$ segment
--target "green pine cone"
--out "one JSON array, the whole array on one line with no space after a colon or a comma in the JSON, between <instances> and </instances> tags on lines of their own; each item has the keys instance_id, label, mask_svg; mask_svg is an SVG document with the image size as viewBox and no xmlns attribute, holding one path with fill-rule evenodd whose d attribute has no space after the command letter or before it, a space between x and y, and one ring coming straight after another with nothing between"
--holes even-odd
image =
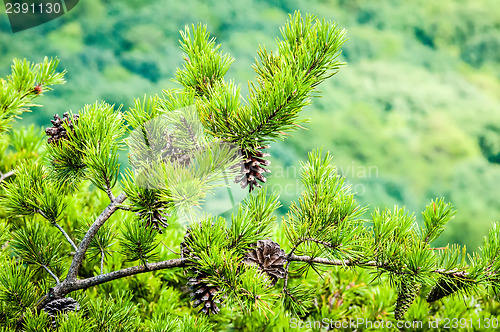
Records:
<instances>
[{"instance_id":1,"label":"green pine cone","mask_svg":"<svg viewBox=\"0 0 500 332\"><path fill-rule=\"evenodd\" d=\"M436 285L432 288L427 297L426 301L430 303L441 299L456 292L461 289L465 288L472 281L454 276L451 277L447 276L443 276L437 281Z\"/></svg>"},{"instance_id":2,"label":"green pine cone","mask_svg":"<svg viewBox=\"0 0 500 332\"><path fill-rule=\"evenodd\" d=\"M399 320L403 318L404 315L414 301L420 290L421 284L414 281L413 276L401 282L400 288L398 292L398 296L396 304L395 313L395 319Z\"/></svg>"}]
</instances>

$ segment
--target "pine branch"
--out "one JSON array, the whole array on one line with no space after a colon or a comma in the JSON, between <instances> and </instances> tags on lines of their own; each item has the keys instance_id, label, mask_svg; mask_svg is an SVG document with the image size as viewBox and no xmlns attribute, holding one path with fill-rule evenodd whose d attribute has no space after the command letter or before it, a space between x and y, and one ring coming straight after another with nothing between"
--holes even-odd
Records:
<instances>
[{"instance_id":1,"label":"pine branch","mask_svg":"<svg viewBox=\"0 0 500 332\"><path fill-rule=\"evenodd\" d=\"M115 199L114 195L112 193L109 185L109 181L106 179L108 186L106 186L106 193L108 196L111 202L113 202Z\"/></svg>"},{"instance_id":2,"label":"pine branch","mask_svg":"<svg viewBox=\"0 0 500 332\"><path fill-rule=\"evenodd\" d=\"M75 252L79 250L73 241L61 226L55 222L54 221L54 226L59 229L59 230L64 236L70 244L75 250Z\"/></svg>"},{"instance_id":3,"label":"pine branch","mask_svg":"<svg viewBox=\"0 0 500 332\"><path fill-rule=\"evenodd\" d=\"M268 116L268 117L263 120L262 122L258 123L256 127L250 130L246 135L253 138L257 133L260 137L268 133L262 133L263 128L271 124L278 114L280 114L283 110L287 108L290 103L290 102L295 95L297 93L294 91L287 96L286 100L284 100L282 104L278 105Z\"/></svg>"},{"instance_id":4,"label":"pine branch","mask_svg":"<svg viewBox=\"0 0 500 332\"><path fill-rule=\"evenodd\" d=\"M384 264L379 262L373 261L368 261L364 262L349 260L333 260L325 258L319 257L313 257L304 255L302 256L291 254L287 259L289 263L292 262L298 262L313 263L325 265L336 266L347 266L370 267L374 267L381 268L388 267ZM469 275L464 271L458 271L455 269L450 270L442 269L436 269L431 271L433 273L437 273L443 275L449 275L463 278Z\"/></svg>"},{"instance_id":5,"label":"pine branch","mask_svg":"<svg viewBox=\"0 0 500 332\"><path fill-rule=\"evenodd\" d=\"M100 272L101 276L103 274L104 266L104 262L105 254L103 250L101 250L100 268Z\"/></svg>"},{"instance_id":6,"label":"pine branch","mask_svg":"<svg viewBox=\"0 0 500 332\"><path fill-rule=\"evenodd\" d=\"M66 278L63 282L58 284L48 292L45 300L41 300L39 305L40 309L49 297L58 298L76 290L86 289L90 287L98 285L115 280L143 273L172 268L182 268L187 266L191 260L184 258L178 258L154 263L148 263L147 266L143 264L84 279L79 280ZM297 262L313 263L331 266L341 266L345 267L349 266L370 267L383 267L383 265L374 261L360 262L349 260L333 260L319 257L303 256L296 255L292 253L287 257L288 263ZM466 277L468 273L464 271L437 269L430 272L435 273L462 278ZM284 291L288 291L285 286Z\"/></svg>"},{"instance_id":7,"label":"pine branch","mask_svg":"<svg viewBox=\"0 0 500 332\"><path fill-rule=\"evenodd\" d=\"M142 273L171 268L181 267L185 267L189 261L183 258L174 259L153 263L148 263L147 266L143 264L132 267L119 270L86 279L78 280L74 283L70 283L72 291L86 288L101 284L118 279Z\"/></svg>"},{"instance_id":8,"label":"pine branch","mask_svg":"<svg viewBox=\"0 0 500 332\"><path fill-rule=\"evenodd\" d=\"M295 250L297 249L299 245L303 243L303 240L300 240L299 242L295 244L295 245L291 250L286 257L287 261L285 268L285 276L283 290L288 293L287 290L288 280L288 276L289 266L292 260L291 259L291 258L297 256L295 255L294 254Z\"/></svg>"},{"instance_id":9,"label":"pine branch","mask_svg":"<svg viewBox=\"0 0 500 332\"><path fill-rule=\"evenodd\" d=\"M63 282L50 289L48 293L39 302L37 308L41 309L50 298L58 298L63 297L67 294L76 290L86 289L90 287L99 285L108 282L137 274L171 268L184 267L189 263L189 259L179 258L153 263L148 263L146 267L144 264L119 270L89 278L79 280L66 278Z\"/></svg>"},{"instance_id":10,"label":"pine branch","mask_svg":"<svg viewBox=\"0 0 500 332\"><path fill-rule=\"evenodd\" d=\"M61 226L55 221L51 221L51 219L49 218L39 209L37 212L41 215L46 219L52 223L64 236L70 244L75 250L76 251L78 250L77 247L73 241Z\"/></svg>"},{"instance_id":11,"label":"pine branch","mask_svg":"<svg viewBox=\"0 0 500 332\"><path fill-rule=\"evenodd\" d=\"M56 282L56 284L60 285L60 280L58 278L46 265L42 265L42 266L46 271L48 273L53 277Z\"/></svg>"},{"instance_id":12,"label":"pine branch","mask_svg":"<svg viewBox=\"0 0 500 332\"><path fill-rule=\"evenodd\" d=\"M67 278L66 280L72 281L76 280L78 272L84 258L86 252L92 240L97 233L100 228L113 214L119 207L120 204L124 202L127 197L124 193L122 193L114 199L95 221L89 229L82 240L80 244L74 257L68 272Z\"/></svg>"}]
</instances>

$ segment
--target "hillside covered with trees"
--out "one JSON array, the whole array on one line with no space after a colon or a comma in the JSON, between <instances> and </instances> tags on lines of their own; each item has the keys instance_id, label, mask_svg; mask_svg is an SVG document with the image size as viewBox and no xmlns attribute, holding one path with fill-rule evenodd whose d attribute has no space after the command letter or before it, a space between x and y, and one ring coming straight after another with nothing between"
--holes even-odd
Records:
<instances>
[{"instance_id":1,"label":"hillside covered with trees","mask_svg":"<svg viewBox=\"0 0 500 332\"><path fill-rule=\"evenodd\" d=\"M0 111L0 141L0 331L49 329L50 323L61 331L129 331L294 330L291 319L302 325L326 318L335 321L363 318L372 321L429 321L455 317L463 331L474 322L478 330L488 330L500 311L498 303L500 235L497 222L500 218L500 13L493 0L469 1L342 1L186 1L182 2L85 0L59 20L13 35L6 19L0 20L0 55L3 102L18 94L22 95ZM216 165L235 163L227 146L211 144L218 141L237 145L244 156L240 182L252 192L241 205L215 218L186 213L192 225L187 229L182 213L190 210L177 202L198 207L211 180L223 180ZM186 158L180 144L171 156L171 135L160 141L161 167L169 181L166 187L148 187L156 178L141 146L146 121L167 113L166 133L185 124L195 103L200 120L194 133L210 133ZM314 32L303 36L315 52L307 53L292 28L275 52L280 26L298 9L332 21L345 29L346 42L337 26L314 23L314 29L337 32L320 36L336 41L323 50ZM228 58L214 56L215 72L210 79L195 80L209 61L213 45L201 42L207 54L190 53L190 44L205 35L190 25L203 22L224 52L236 58L224 78ZM192 173L207 186L187 197L177 190ZM283 101L288 110L265 125L258 123L269 105ZM190 124L188 134L175 132L181 138L193 140ZM259 44L274 54L261 53L256 63ZM57 312L82 310L56 319ZM26 59L39 65L30 66L13 58ZM302 53L294 53L286 46L295 45ZM242 101L232 83L240 84ZM282 78L289 85L274 85ZM11 123L13 113L22 116ZM44 105L31 107L31 101Z\"/></svg>"},{"instance_id":2,"label":"hillside covered with trees","mask_svg":"<svg viewBox=\"0 0 500 332\"><path fill-rule=\"evenodd\" d=\"M334 20L347 29L349 39L344 46L342 57L348 64L338 77L322 86L323 95L301 117L315 120L305 125L309 130L296 134L284 144L273 146L271 153L276 172L269 185L282 190L283 212L299 191L298 169L292 168L295 160L305 160L309 146L323 146L334 154L336 165L353 185L361 203L373 206L399 204L415 209L421 208L431 198L444 195L461 211L444 235L443 242L456 241L474 248L492 221L500 219L499 191L500 173L500 100L500 10L494 0L467 1L416 1L406 2L387 0L377 2L332 0L318 1L185 1L167 4L163 1L125 1L88 0L80 2L73 11L59 19L31 30L12 35L6 17L0 21L0 58L4 74L12 58L16 57L39 61L45 56L58 56L70 82L45 99L43 107L28 115L17 125L34 124L47 127L53 114L79 109L86 103L102 99L112 104L124 104L124 110L133 105L133 98L174 86L170 79L182 60L178 48L179 28L194 22L205 22L225 50L237 59L228 74L238 84L254 76L251 68L258 44L273 45L280 24L289 12L299 8Z\"/></svg>"}]
</instances>

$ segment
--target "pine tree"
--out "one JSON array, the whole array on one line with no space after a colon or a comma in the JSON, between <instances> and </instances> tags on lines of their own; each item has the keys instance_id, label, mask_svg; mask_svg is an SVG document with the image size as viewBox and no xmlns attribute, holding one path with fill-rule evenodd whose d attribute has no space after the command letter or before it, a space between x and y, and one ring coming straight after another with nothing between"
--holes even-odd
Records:
<instances>
[{"instance_id":1,"label":"pine tree","mask_svg":"<svg viewBox=\"0 0 500 332\"><path fill-rule=\"evenodd\" d=\"M418 228L415 217L403 208L376 210L367 221L364 216L367 209L357 204L354 194L332 164L332 157L320 149L311 151L300 176L305 189L296 202L292 203L281 225L274 214L280 206L277 193L269 193L263 185L272 166L267 158L272 145L300 127L299 113L318 93L317 86L334 75L344 64L338 59L346 32L334 23L296 12L282 28L274 53L260 47L255 65L256 80L249 83L249 96L242 98L239 86L223 79L234 59L224 52L202 25L187 27L181 33L181 46L185 61L174 77L183 88L164 90L162 94L135 100L134 107L125 111L101 101L84 107L78 112L55 116L45 134L33 127L12 131L11 123L54 85L63 83L64 72L56 72L56 58L39 64L15 60L11 75L0 83L0 155L0 222L0 324L4 330L49 331L54 326L63 331L129 331L133 330L170 331L208 331L221 327L214 316L231 314L233 326L241 313L271 325L280 317L305 317L319 305L313 289L301 282L310 270L322 275L325 268L341 271L372 271L378 279L389 281L398 293L394 310L396 318L401 320L427 286L433 287L426 300L433 302L449 295L476 293L487 286L498 292L500 269L500 231L495 223L480 250L466 262L465 249L455 245L435 249L430 244L437 239L456 212L444 199L433 200L422 213L424 225ZM204 213L201 208L209 194L235 180L251 192L229 220ZM143 279L152 273L170 286L161 290L184 306L188 301L199 310L181 318L170 312L155 311L156 298ZM128 147L130 167L120 175L119 152ZM327 297L340 304L348 287L333 290ZM116 292L110 285L123 283L130 276L129 292ZM147 300L147 306L138 306L136 297ZM187 231L179 227L182 220L190 223ZM177 248L166 246L172 238ZM140 322L140 314L149 318Z\"/></svg>"}]
</instances>

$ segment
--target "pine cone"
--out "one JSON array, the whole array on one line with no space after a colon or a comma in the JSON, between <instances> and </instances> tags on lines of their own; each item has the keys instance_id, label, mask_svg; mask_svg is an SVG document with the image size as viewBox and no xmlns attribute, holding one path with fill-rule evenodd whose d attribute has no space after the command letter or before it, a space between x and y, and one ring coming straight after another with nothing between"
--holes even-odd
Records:
<instances>
[{"instance_id":1,"label":"pine cone","mask_svg":"<svg viewBox=\"0 0 500 332\"><path fill-rule=\"evenodd\" d=\"M56 144L62 139L68 139L67 133L65 128L63 127L63 123L66 123L70 130L74 130L74 123L78 122L79 115L77 114L73 115L73 119L70 119L68 112L64 112L62 120L57 113L54 116L54 120L51 120L53 127L46 128L45 133L49 136L48 141L49 144Z\"/></svg>"},{"instance_id":2,"label":"pine cone","mask_svg":"<svg viewBox=\"0 0 500 332\"><path fill-rule=\"evenodd\" d=\"M473 281L463 278L454 276L452 277L444 276L438 279L436 284L431 290L427 296L426 301L429 303L439 300L458 291L459 290L464 288L468 286Z\"/></svg>"},{"instance_id":3,"label":"pine cone","mask_svg":"<svg viewBox=\"0 0 500 332\"><path fill-rule=\"evenodd\" d=\"M406 280L402 280L398 294L395 311L395 319L401 320L411 305L414 301L420 290L421 284L417 282L411 277Z\"/></svg>"},{"instance_id":4,"label":"pine cone","mask_svg":"<svg viewBox=\"0 0 500 332\"><path fill-rule=\"evenodd\" d=\"M59 313L65 313L71 311L75 312L80 310L80 305L77 301L70 297L65 297L67 298L62 298L53 300L49 302L42 307L42 310L46 312L48 316L52 318L52 327L57 328L56 320L55 319Z\"/></svg>"},{"instance_id":5,"label":"pine cone","mask_svg":"<svg viewBox=\"0 0 500 332\"><path fill-rule=\"evenodd\" d=\"M160 151L161 158L165 161L176 162L182 166L188 166L191 162L191 158L189 153L190 152L176 147L175 148L172 142L174 138L173 135L169 135L167 131L166 131L163 138L162 142L160 142L161 146Z\"/></svg>"},{"instance_id":6,"label":"pine cone","mask_svg":"<svg viewBox=\"0 0 500 332\"><path fill-rule=\"evenodd\" d=\"M220 304L220 300L216 297L217 292L219 291L219 287L210 284L203 281L206 276L202 273L196 273L198 274L194 277L189 278L187 285L189 286L192 292L190 293L191 301L194 301L192 307L196 308L202 304L204 304L198 312L202 312L208 316L211 314L216 314L221 310L217 304L221 305Z\"/></svg>"},{"instance_id":7,"label":"pine cone","mask_svg":"<svg viewBox=\"0 0 500 332\"><path fill-rule=\"evenodd\" d=\"M41 94L43 90L42 86L39 84L37 84L33 89L33 93L37 95Z\"/></svg>"},{"instance_id":8,"label":"pine cone","mask_svg":"<svg viewBox=\"0 0 500 332\"><path fill-rule=\"evenodd\" d=\"M70 297L65 297L67 298L62 298L51 301L46 304L42 309L43 310L51 317L56 317L58 313L62 312L62 313L70 311L79 311L80 307L79 303L77 301Z\"/></svg>"},{"instance_id":9,"label":"pine cone","mask_svg":"<svg viewBox=\"0 0 500 332\"><path fill-rule=\"evenodd\" d=\"M190 247L187 243L187 239L188 240L192 239L191 230L191 229L192 228L188 227L184 236L184 240L180 245L181 253L181 257L184 258L191 256L192 249Z\"/></svg>"},{"instance_id":10,"label":"pine cone","mask_svg":"<svg viewBox=\"0 0 500 332\"><path fill-rule=\"evenodd\" d=\"M275 285L278 279L285 277L286 273L284 265L287 261L285 252L280 248L279 244L269 240L259 240L257 243L256 248L249 251L243 261L243 263L257 265L261 271L265 272L272 280L271 286Z\"/></svg>"},{"instance_id":11,"label":"pine cone","mask_svg":"<svg viewBox=\"0 0 500 332\"><path fill-rule=\"evenodd\" d=\"M236 183L241 183L241 188L243 189L249 186L249 193L256 187L263 187L256 181L258 180L263 183L267 180L264 176L264 173L270 173L271 171L262 167L263 166L269 166L271 161L263 159L270 156L270 154L259 151L255 153L248 151L243 151L243 157L242 174L236 177L235 180ZM262 150L271 147L269 146L261 146L256 149Z\"/></svg>"},{"instance_id":12,"label":"pine cone","mask_svg":"<svg viewBox=\"0 0 500 332\"><path fill-rule=\"evenodd\" d=\"M145 227L151 227L157 230L159 234L162 234L162 228L166 228L170 225L167 222L167 217L170 217L171 215L167 213L163 214L164 207L159 209L151 211L143 211L136 213L140 219L145 221Z\"/></svg>"}]
</instances>

